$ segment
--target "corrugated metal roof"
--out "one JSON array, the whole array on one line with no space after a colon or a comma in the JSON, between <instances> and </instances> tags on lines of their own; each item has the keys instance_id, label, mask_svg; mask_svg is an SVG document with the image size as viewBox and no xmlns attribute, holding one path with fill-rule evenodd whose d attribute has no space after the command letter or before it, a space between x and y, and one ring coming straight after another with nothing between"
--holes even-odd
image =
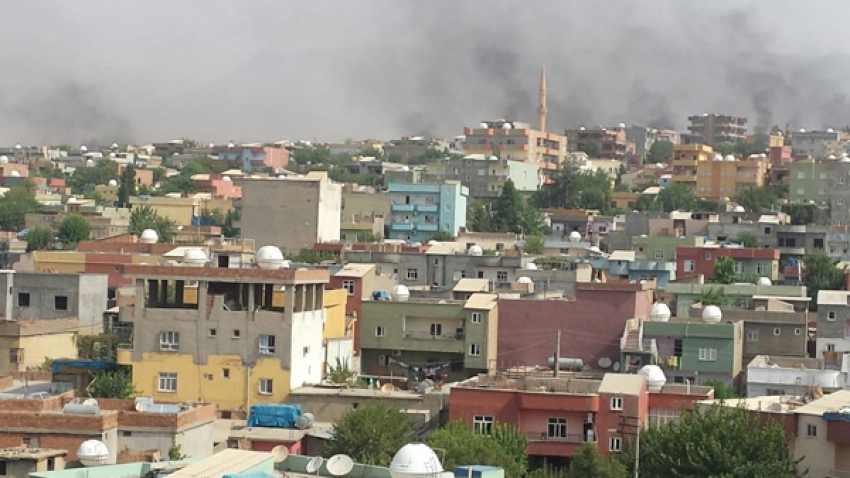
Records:
<instances>
[{"instance_id":1,"label":"corrugated metal roof","mask_svg":"<svg viewBox=\"0 0 850 478\"><path fill-rule=\"evenodd\" d=\"M348 263L333 276L341 277L363 277L375 268L375 264Z\"/></svg>"},{"instance_id":2,"label":"corrugated metal roof","mask_svg":"<svg viewBox=\"0 0 850 478\"><path fill-rule=\"evenodd\" d=\"M489 292L489 281L486 279L482 279L464 278L459 280L457 284L453 289L454 292Z\"/></svg>"},{"instance_id":3,"label":"corrugated metal roof","mask_svg":"<svg viewBox=\"0 0 850 478\"><path fill-rule=\"evenodd\" d=\"M606 373L597 392L601 393L631 395L638 395L644 390L645 378L643 375L639 375L612 373Z\"/></svg>"},{"instance_id":4,"label":"corrugated metal roof","mask_svg":"<svg viewBox=\"0 0 850 478\"><path fill-rule=\"evenodd\" d=\"M848 306L848 297L850 297L850 292L843 291L822 290L818 292L817 301L817 305L837 305Z\"/></svg>"},{"instance_id":5,"label":"corrugated metal roof","mask_svg":"<svg viewBox=\"0 0 850 478\"><path fill-rule=\"evenodd\" d=\"M464 308L468 309L489 310L496 306L498 297L496 294L489 294L477 293L470 296L470 298L465 302Z\"/></svg>"},{"instance_id":6,"label":"corrugated metal roof","mask_svg":"<svg viewBox=\"0 0 850 478\"><path fill-rule=\"evenodd\" d=\"M631 262L635 261L636 255L636 251L630 251L618 250L611 253L609 257L609 261L626 261Z\"/></svg>"},{"instance_id":7,"label":"corrugated metal roof","mask_svg":"<svg viewBox=\"0 0 850 478\"><path fill-rule=\"evenodd\" d=\"M192 464L168 476L175 478L220 478L225 474L244 472L267 461L273 460L272 454L263 452L257 452L244 450L226 449L199 462Z\"/></svg>"}]
</instances>

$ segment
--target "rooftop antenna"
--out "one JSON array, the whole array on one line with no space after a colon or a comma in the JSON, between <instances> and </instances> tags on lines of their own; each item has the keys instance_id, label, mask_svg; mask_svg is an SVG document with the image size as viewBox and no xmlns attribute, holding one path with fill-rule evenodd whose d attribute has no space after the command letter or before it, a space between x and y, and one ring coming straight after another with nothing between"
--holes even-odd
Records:
<instances>
[{"instance_id":1,"label":"rooftop antenna","mask_svg":"<svg viewBox=\"0 0 850 478\"><path fill-rule=\"evenodd\" d=\"M310 474L314 474L319 477L319 472L321 467L323 463L323 458L320 456L312 457L306 466L306 472Z\"/></svg>"}]
</instances>

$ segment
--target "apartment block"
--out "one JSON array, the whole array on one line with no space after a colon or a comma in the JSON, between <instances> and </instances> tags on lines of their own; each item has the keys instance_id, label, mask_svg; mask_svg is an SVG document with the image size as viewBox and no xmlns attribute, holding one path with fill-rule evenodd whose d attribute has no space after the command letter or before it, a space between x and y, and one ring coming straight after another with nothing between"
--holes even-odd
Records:
<instances>
[{"instance_id":1,"label":"apartment block","mask_svg":"<svg viewBox=\"0 0 850 478\"><path fill-rule=\"evenodd\" d=\"M846 352L850 352L850 291L840 291L820 290L817 297L817 341L815 358L821 358L831 362L838 362L840 355Z\"/></svg>"},{"instance_id":2,"label":"apartment block","mask_svg":"<svg viewBox=\"0 0 850 478\"><path fill-rule=\"evenodd\" d=\"M709 161L715 158L715 154L710 146L703 144L685 144L683 145L675 145L673 157L671 161L672 173L672 182L684 184L697 194L698 165L702 162Z\"/></svg>"},{"instance_id":3,"label":"apartment block","mask_svg":"<svg viewBox=\"0 0 850 478\"><path fill-rule=\"evenodd\" d=\"M688 120L690 123L688 129L692 143L698 143L710 145L725 143L733 143L746 140L746 128L747 118L728 115L714 114L715 113L689 116Z\"/></svg>"},{"instance_id":4,"label":"apartment block","mask_svg":"<svg viewBox=\"0 0 850 478\"><path fill-rule=\"evenodd\" d=\"M424 180L435 182L458 181L469 188L470 197L477 198L494 198L500 195L506 181L511 180L517 190L523 193L530 194L538 190L542 182L538 163L506 159L483 155L471 155L460 159L449 159L428 165Z\"/></svg>"},{"instance_id":5,"label":"apartment block","mask_svg":"<svg viewBox=\"0 0 850 478\"><path fill-rule=\"evenodd\" d=\"M850 139L850 134L842 131L836 131L831 128L824 131L814 130L809 131L801 130L794 132L790 135L790 144L793 150L800 154L804 154L816 159L824 159L832 155L833 159L845 152L844 147Z\"/></svg>"},{"instance_id":6,"label":"apartment block","mask_svg":"<svg viewBox=\"0 0 850 478\"><path fill-rule=\"evenodd\" d=\"M212 152L216 154L219 160L226 160L233 161L239 164L244 171L267 168L274 170L284 169L288 165L289 157L289 151L281 147L271 147L250 145L216 146Z\"/></svg>"},{"instance_id":7,"label":"apartment block","mask_svg":"<svg viewBox=\"0 0 850 478\"><path fill-rule=\"evenodd\" d=\"M543 172L553 172L558 170L564 162L567 149L567 138L562 135L536 130L526 123L501 119L494 121L484 121L476 128L464 127L464 134L466 138L463 146L465 155L474 154L490 157L494 155L499 158L537 164Z\"/></svg>"},{"instance_id":8,"label":"apartment block","mask_svg":"<svg viewBox=\"0 0 850 478\"><path fill-rule=\"evenodd\" d=\"M710 243L699 247L692 247L684 246L678 247L676 252L677 274L678 278L684 278L702 275L707 279L714 278L715 261L722 257L728 257L734 260L734 270L735 276L741 278L766 277L772 281L779 280L779 273L780 251L775 249L767 249L749 248L732 245Z\"/></svg>"},{"instance_id":9,"label":"apartment block","mask_svg":"<svg viewBox=\"0 0 850 478\"><path fill-rule=\"evenodd\" d=\"M844 157L841 161L831 161L831 171L829 185L829 208L830 225L839 226L850 225L850 159Z\"/></svg>"},{"instance_id":10,"label":"apartment block","mask_svg":"<svg viewBox=\"0 0 850 478\"><path fill-rule=\"evenodd\" d=\"M613 128L587 128L583 127L573 130L565 130L565 134L567 141L569 151L587 151L591 143L595 144L599 150L597 157L602 158L623 159L626 155L635 154L636 149L635 142L628 138L625 125Z\"/></svg>"},{"instance_id":11,"label":"apartment block","mask_svg":"<svg viewBox=\"0 0 850 478\"><path fill-rule=\"evenodd\" d=\"M810 159L792 162L789 166L789 193L791 202L802 202L815 201L819 203L824 202L829 202L832 194L830 190L832 177L832 163ZM849 177L844 180L850 180Z\"/></svg>"},{"instance_id":12,"label":"apartment block","mask_svg":"<svg viewBox=\"0 0 850 478\"><path fill-rule=\"evenodd\" d=\"M135 283L135 304L130 307L119 307L120 321L132 324L132 343L123 345L118 355L118 364L132 366L133 383L141 393L157 400L176 401L208 401L217 404L221 410L247 410L252 403L284 401L290 390L305 384L316 384L322 379L323 355L323 327L325 323L324 289L329 280L328 270L248 269L127 265L123 273Z\"/></svg>"},{"instance_id":13,"label":"apartment block","mask_svg":"<svg viewBox=\"0 0 850 478\"><path fill-rule=\"evenodd\" d=\"M711 161L697 162L697 177L694 192L697 197L709 199L733 198L744 189L763 186L766 182L770 164L765 155L754 155L747 158L737 158L731 155L721 160L715 158Z\"/></svg>"},{"instance_id":14,"label":"apartment block","mask_svg":"<svg viewBox=\"0 0 850 478\"><path fill-rule=\"evenodd\" d=\"M470 189L458 182L448 182L441 184L431 184L389 183L388 190L391 198L390 217L388 223L389 239L398 239L416 242L424 242L439 230L456 237L466 226L466 205Z\"/></svg>"},{"instance_id":15,"label":"apartment block","mask_svg":"<svg viewBox=\"0 0 850 478\"><path fill-rule=\"evenodd\" d=\"M361 333L362 321L358 319L363 316L363 303L372 299L372 293L382 291L388 293L393 290L396 283L396 274L389 273L385 274L380 274L376 265L372 264L350 263L331 275L328 287L332 289L344 289L347 296L345 312L352 325L354 354L359 356L360 350Z\"/></svg>"}]
</instances>

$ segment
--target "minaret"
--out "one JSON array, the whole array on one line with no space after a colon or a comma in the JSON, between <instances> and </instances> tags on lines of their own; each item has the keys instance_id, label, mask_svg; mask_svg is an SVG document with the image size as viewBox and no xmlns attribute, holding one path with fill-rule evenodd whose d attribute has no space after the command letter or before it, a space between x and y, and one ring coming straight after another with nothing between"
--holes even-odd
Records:
<instances>
[{"instance_id":1,"label":"minaret","mask_svg":"<svg viewBox=\"0 0 850 478\"><path fill-rule=\"evenodd\" d=\"M546 73L544 67L541 72L539 91L538 121L538 130L542 132L546 131L547 102Z\"/></svg>"}]
</instances>

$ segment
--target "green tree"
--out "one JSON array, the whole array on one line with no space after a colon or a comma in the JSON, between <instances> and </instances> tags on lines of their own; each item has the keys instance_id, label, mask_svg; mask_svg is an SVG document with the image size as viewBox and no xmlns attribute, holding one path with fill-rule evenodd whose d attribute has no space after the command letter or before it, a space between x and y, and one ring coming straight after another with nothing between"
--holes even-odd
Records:
<instances>
[{"instance_id":1,"label":"green tree","mask_svg":"<svg viewBox=\"0 0 850 478\"><path fill-rule=\"evenodd\" d=\"M0 198L0 229L4 231L19 231L23 229L25 225L25 218L26 214L37 213L41 207L40 203L35 199L34 192L30 190L24 185L20 185L13 187Z\"/></svg>"},{"instance_id":2,"label":"green tree","mask_svg":"<svg viewBox=\"0 0 850 478\"><path fill-rule=\"evenodd\" d=\"M735 398L737 397L737 395L732 387L724 383L717 380L709 380L702 383L702 385L709 386L714 388L714 398L717 400L725 400Z\"/></svg>"},{"instance_id":3,"label":"green tree","mask_svg":"<svg viewBox=\"0 0 850 478\"><path fill-rule=\"evenodd\" d=\"M430 241L445 242L452 242L456 240L455 236L447 231L443 230L437 230L434 234L427 238L426 243Z\"/></svg>"},{"instance_id":4,"label":"green tree","mask_svg":"<svg viewBox=\"0 0 850 478\"><path fill-rule=\"evenodd\" d=\"M774 189L768 186L754 187L741 190L737 195L735 200L737 204L743 207L747 212L759 212L770 209L775 205L778 198Z\"/></svg>"},{"instance_id":5,"label":"green tree","mask_svg":"<svg viewBox=\"0 0 850 478\"><path fill-rule=\"evenodd\" d=\"M130 206L130 197L136 195L135 167L131 164L130 164L125 167L119 178L118 201L118 205L125 208Z\"/></svg>"},{"instance_id":6,"label":"green tree","mask_svg":"<svg viewBox=\"0 0 850 478\"><path fill-rule=\"evenodd\" d=\"M552 183L545 185L532 196L532 203L539 208L595 209L606 213L610 210L612 188L610 178L606 173L600 170L594 173L580 170L572 165L567 165L559 173Z\"/></svg>"},{"instance_id":7,"label":"green tree","mask_svg":"<svg viewBox=\"0 0 850 478\"><path fill-rule=\"evenodd\" d=\"M74 214L64 218L59 227L58 236L59 240L66 244L75 245L80 242L89 239L91 226L89 221L81 215Z\"/></svg>"},{"instance_id":8,"label":"green tree","mask_svg":"<svg viewBox=\"0 0 850 478\"><path fill-rule=\"evenodd\" d=\"M635 210L643 212L656 211L660 211L663 209L663 205L658 199L658 195L640 194L635 204Z\"/></svg>"},{"instance_id":9,"label":"green tree","mask_svg":"<svg viewBox=\"0 0 850 478\"><path fill-rule=\"evenodd\" d=\"M118 180L117 165L114 161L107 159L100 159L93 166L77 168L69 179L68 184L72 189L75 194L82 194L87 188L91 188L98 185L105 185L111 180Z\"/></svg>"},{"instance_id":10,"label":"green tree","mask_svg":"<svg viewBox=\"0 0 850 478\"><path fill-rule=\"evenodd\" d=\"M819 252L810 255L805 258L803 263L805 268L803 282L807 289L808 294L812 299L811 303L814 311L817 306L816 301L819 290L841 290L843 286L845 271L838 268L828 256L823 253Z\"/></svg>"},{"instance_id":11,"label":"green tree","mask_svg":"<svg viewBox=\"0 0 850 478\"><path fill-rule=\"evenodd\" d=\"M53 233L52 228L41 226L28 230L26 235L27 245L26 251L28 252L46 249L50 246L53 241Z\"/></svg>"},{"instance_id":12,"label":"green tree","mask_svg":"<svg viewBox=\"0 0 850 478\"><path fill-rule=\"evenodd\" d=\"M467 227L474 232L492 232L494 227L489 203L481 200L470 200L467 206Z\"/></svg>"},{"instance_id":13,"label":"green tree","mask_svg":"<svg viewBox=\"0 0 850 478\"><path fill-rule=\"evenodd\" d=\"M755 234L748 232L743 232L736 237L731 239L731 243L737 243L741 244L745 247L750 248L756 248L760 247L760 242L758 238Z\"/></svg>"},{"instance_id":14,"label":"green tree","mask_svg":"<svg viewBox=\"0 0 850 478\"><path fill-rule=\"evenodd\" d=\"M813 224L815 219L815 210L816 206L809 204L786 204L782 206L782 211L790 215L792 224L795 225L804 225Z\"/></svg>"},{"instance_id":15,"label":"green tree","mask_svg":"<svg viewBox=\"0 0 850 478\"><path fill-rule=\"evenodd\" d=\"M448 423L445 427L434 432L427 440L428 445L436 449L446 450L443 462L444 469L451 470L460 465L467 465L472 463L502 467L505 471L505 476L522 477L526 475L528 466L526 453L527 437L510 425L495 424L487 435L475 433L467 424L457 421Z\"/></svg>"},{"instance_id":16,"label":"green tree","mask_svg":"<svg viewBox=\"0 0 850 478\"><path fill-rule=\"evenodd\" d=\"M655 164L660 163L666 164L673 156L673 144L670 142L665 140L663 141L657 141L653 142L649 150L647 151L645 163Z\"/></svg>"},{"instance_id":17,"label":"green tree","mask_svg":"<svg viewBox=\"0 0 850 478\"><path fill-rule=\"evenodd\" d=\"M318 264L322 262L329 261L337 262L338 258L330 251L319 251L312 249L305 248L296 253L285 253L286 259L299 263L312 264Z\"/></svg>"},{"instance_id":18,"label":"green tree","mask_svg":"<svg viewBox=\"0 0 850 478\"><path fill-rule=\"evenodd\" d=\"M700 296L699 301L704 307L710 305L721 306L728 305L728 300L722 287L716 289L712 287L706 290L703 290Z\"/></svg>"},{"instance_id":19,"label":"green tree","mask_svg":"<svg viewBox=\"0 0 850 478\"><path fill-rule=\"evenodd\" d=\"M325 148L314 148L303 148L292 151L289 158L297 164L301 165L312 164L310 165L327 164L331 162L329 150Z\"/></svg>"},{"instance_id":20,"label":"green tree","mask_svg":"<svg viewBox=\"0 0 850 478\"><path fill-rule=\"evenodd\" d=\"M145 205L136 208L131 213L130 217L129 232L133 234L138 235L146 229L152 229L156 231L160 242L172 242L176 228L176 223L166 217L159 216L150 206Z\"/></svg>"},{"instance_id":21,"label":"green tree","mask_svg":"<svg viewBox=\"0 0 850 478\"><path fill-rule=\"evenodd\" d=\"M580 146L579 149L587 154L591 158L596 158L601 156L601 146L599 142L591 140Z\"/></svg>"},{"instance_id":22,"label":"green tree","mask_svg":"<svg viewBox=\"0 0 850 478\"><path fill-rule=\"evenodd\" d=\"M736 277L735 270L735 261L730 257L720 257L715 261L714 268L714 276L713 278L714 282L724 284L730 284L734 282Z\"/></svg>"},{"instance_id":23,"label":"green tree","mask_svg":"<svg viewBox=\"0 0 850 478\"><path fill-rule=\"evenodd\" d=\"M603 478L627 478L627 469L621 462L611 458L602 457L597 451L596 446L586 444L579 447L575 452L572 457L569 469L569 478L582 478L586 477Z\"/></svg>"},{"instance_id":24,"label":"green tree","mask_svg":"<svg viewBox=\"0 0 850 478\"><path fill-rule=\"evenodd\" d=\"M370 147L365 149L361 150L360 155L366 157L382 158L383 156L383 151L379 149Z\"/></svg>"},{"instance_id":25,"label":"green tree","mask_svg":"<svg viewBox=\"0 0 850 478\"><path fill-rule=\"evenodd\" d=\"M235 227L235 222L241 218L241 214L240 210L235 208L227 211L222 229L222 233L225 237L230 238L237 238L241 236L241 228Z\"/></svg>"},{"instance_id":26,"label":"green tree","mask_svg":"<svg viewBox=\"0 0 850 478\"><path fill-rule=\"evenodd\" d=\"M362 233L358 234L358 238L359 242L370 243L375 243L382 242L383 238L380 234L376 234L372 231L365 231Z\"/></svg>"},{"instance_id":27,"label":"green tree","mask_svg":"<svg viewBox=\"0 0 850 478\"><path fill-rule=\"evenodd\" d=\"M526 238L525 252L529 254L543 254L545 245L544 239L540 236L530 236Z\"/></svg>"},{"instance_id":28,"label":"green tree","mask_svg":"<svg viewBox=\"0 0 850 478\"><path fill-rule=\"evenodd\" d=\"M689 187L681 183L672 183L662 189L658 195L657 200L661 205L661 209L665 212L670 212L678 210L683 211L692 211L696 205L696 199Z\"/></svg>"},{"instance_id":29,"label":"green tree","mask_svg":"<svg viewBox=\"0 0 850 478\"><path fill-rule=\"evenodd\" d=\"M93 374L93 379L87 390L90 396L97 398L126 399L133 397L137 392L132 382L131 374L125 370L117 370L113 371L108 371L96 374Z\"/></svg>"},{"instance_id":30,"label":"green tree","mask_svg":"<svg viewBox=\"0 0 850 478\"><path fill-rule=\"evenodd\" d=\"M323 454L328 457L338 454L346 454L352 457L355 462L387 467L397 451L415 438L416 433L415 424L409 415L386 403L372 401L350 411L333 425L332 438L323 449Z\"/></svg>"},{"instance_id":31,"label":"green tree","mask_svg":"<svg viewBox=\"0 0 850 478\"><path fill-rule=\"evenodd\" d=\"M642 430L640 437L640 475L647 477L707 477L730 478L790 478L795 476L797 465L790 452L784 430L780 422L772 420L760 423L758 417L742 408L732 408L715 405L699 412L685 412L679 421ZM623 458L626 463L634 463L633 457L629 457L630 452Z\"/></svg>"},{"instance_id":32,"label":"green tree","mask_svg":"<svg viewBox=\"0 0 850 478\"><path fill-rule=\"evenodd\" d=\"M525 201L517 189L516 189L512 180L508 179L505 183L500 196L493 202L493 216L492 221L494 226L493 229L499 232L520 232L523 211L526 206Z\"/></svg>"}]
</instances>

